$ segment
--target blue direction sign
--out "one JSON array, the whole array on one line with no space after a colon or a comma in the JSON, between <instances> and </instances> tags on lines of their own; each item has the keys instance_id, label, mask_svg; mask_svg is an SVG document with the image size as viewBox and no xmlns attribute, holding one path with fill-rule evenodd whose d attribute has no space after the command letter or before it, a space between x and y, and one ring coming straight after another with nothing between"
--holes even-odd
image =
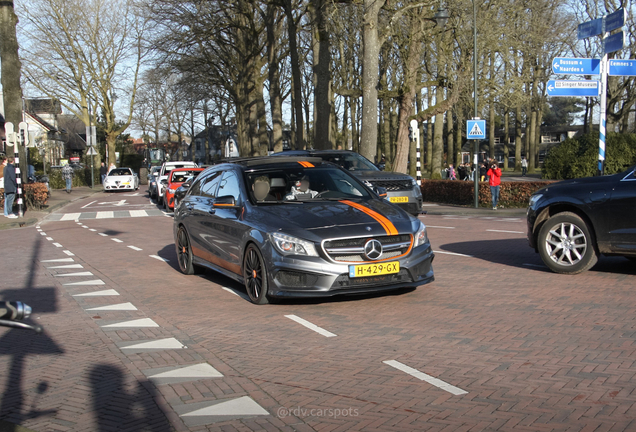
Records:
<instances>
[{"instance_id":1,"label":"blue direction sign","mask_svg":"<svg viewBox=\"0 0 636 432\"><path fill-rule=\"evenodd\" d=\"M624 45L624 34L622 31L610 36L609 36L603 40L604 44L604 53L611 53L623 49Z\"/></svg>"},{"instance_id":2,"label":"blue direction sign","mask_svg":"<svg viewBox=\"0 0 636 432\"><path fill-rule=\"evenodd\" d=\"M486 139L486 120L467 120L467 139Z\"/></svg>"},{"instance_id":3,"label":"blue direction sign","mask_svg":"<svg viewBox=\"0 0 636 432\"><path fill-rule=\"evenodd\" d=\"M620 28L625 25L625 10L622 8L614 12L605 16L605 32L609 32Z\"/></svg>"},{"instance_id":4,"label":"blue direction sign","mask_svg":"<svg viewBox=\"0 0 636 432\"><path fill-rule=\"evenodd\" d=\"M555 58L552 64L552 69L555 74L571 74L592 75L596 75L600 74L600 59L582 58Z\"/></svg>"},{"instance_id":5,"label":"blue direction sign","mask_svg":"<svg viewBox=\"0 0 636 432\"><path fill-rule=\"evenodd\" d=\"M569 80L549 80L547 87L547 96L563 96L570 97L574 96L589 97L599 97L599 81L591 80L583 80L579 81Z\"/></svg>"},{"instance_id":6,"label":"blue direction sign","mask_svg":"<svg viewBox=\"0 0 636 432\"><path fill-rule=\"evenodd\" d=\"M577 30L577 34L579 40L594 36L600 35L602 32L603 22L603 18L599 18L594 20L579 24Z\"/></svg>"},{"instance_id":7,"label":"blue direction sign","mask_svg":"<svg viewBox=\"0 0 636 432\"><path fill-rule=\"evenodd\" d=\"M609 72L608 70L610 76L636 76L636 60L623 60L613 59L609 61Z\"/></svg>"}]
</instances>

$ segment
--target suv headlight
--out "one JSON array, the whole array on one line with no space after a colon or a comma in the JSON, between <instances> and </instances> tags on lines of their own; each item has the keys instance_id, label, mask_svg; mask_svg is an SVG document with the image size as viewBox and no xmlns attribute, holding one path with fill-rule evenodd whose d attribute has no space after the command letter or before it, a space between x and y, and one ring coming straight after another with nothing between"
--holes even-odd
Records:
<instances>
[{"instance_id":1,"label":"suv headlight","mask_svg":"<svg viewBox=\"0 0 636 432\"><path fill-rule=\"evenodd\" d=\"M426 228L424 224L420 221L419 220L420 225L419 228L414 237L414 247L416 247L424 244L428 242L428 240Z\"/></svg>"},{"instance_id":2,"label":"suv headlight","mask_svg":"<svg viewBox=\"0 0 636 432\"><path fill-rule=\"evenodd\" d=\"M313 243L294 237L279 233L270 234L270 238L276 249L280 253L284 255L295 255L318 256L318 254Z\"/></svg>"},{"instance_id":3,"label":"suv headlight","mask_svg":"<svg viewBox=\"0 0 636 432\"><path fill-rule=\"evenodd\" d=\"M538 201L543 197L543 194L535 194L533 195L532 195L529 201L529 207L531 207L533 208Z\"/></svg>"}]
</instances>

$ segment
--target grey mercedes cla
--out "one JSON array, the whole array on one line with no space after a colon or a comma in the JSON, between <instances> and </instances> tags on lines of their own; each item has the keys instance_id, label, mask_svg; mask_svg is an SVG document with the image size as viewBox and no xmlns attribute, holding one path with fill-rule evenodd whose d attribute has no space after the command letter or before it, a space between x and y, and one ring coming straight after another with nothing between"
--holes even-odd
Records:
<instances>
[{"instance_id":1,"label":"grey mercedes cla","mask_svg":"<svg viewBox=\"0 0 636 432\"><path fill-rule=\"evenodd\" d=\"M253 303L264 304L275 298L329 296L341 294L358 294L418 286L434 280L432 262L434 257L427 235L426 227L422 222L386 200L386 191L380 188L373 190L339 166L313 157L262 157L235 160L208 168L190 185L184 184L188 191L175 209L174 236L180 270L191 275L204 266L245 284L246 291Z\"/></svg>"}]
</instances>

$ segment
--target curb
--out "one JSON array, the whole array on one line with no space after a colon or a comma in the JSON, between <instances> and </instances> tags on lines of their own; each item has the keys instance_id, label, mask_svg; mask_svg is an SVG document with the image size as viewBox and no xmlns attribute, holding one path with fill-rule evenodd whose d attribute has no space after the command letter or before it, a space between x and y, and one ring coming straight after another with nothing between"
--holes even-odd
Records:
<instances>
[{"instance_id":1,"label":"curb","mask_svg":"<svg viewBox=\"0 0 636 432\"><path fill-rule=\"evenodd\" d=\"M527 210L524 208L503 208L496 210L489 209L485 207L476 208L468 207L445 205L435 205L433 202L428 205L425 203L422 208L422 211L427 215L443 215L466 216L494 216L496 215L500 217L521 217L525 218Z\"/></svg>"}]
</instances>

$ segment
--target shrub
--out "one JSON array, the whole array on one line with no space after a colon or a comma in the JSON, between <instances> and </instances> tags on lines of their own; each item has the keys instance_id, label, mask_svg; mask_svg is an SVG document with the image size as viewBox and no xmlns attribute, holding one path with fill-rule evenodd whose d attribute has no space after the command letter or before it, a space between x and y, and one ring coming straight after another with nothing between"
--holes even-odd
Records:
<instances>
[{"instance_id":1,"label":"shrub","mask_svg":"<svg viewBox=\"0 0 636 432\"><path fill-rule=\"evenodd\" d=\"M570 138L549 150L544 161L543 178L558 179L556 180L587 177L596 175L598 163L598 153L599 133L591 133L574 138ZM636 163L636 134L626 134L610 133L607 138L606 147L605 174L613 174L624 171L628 167Z\"/></svg>"},{"instance_id":2,"label":"shrub","mask_svg":"<svg viewBox=\"0 0 636 432\"><path fill-rule=\"evenodd\" d=\"M87 186L91 186L91 171L90 166L80 169L76 169L74 172L73 182L72 183L73 187ZM51 189L65 189L65 181L62 177L61 169L53 169L47 174L49 178L49 182ZM101 180L99 173L99 166L94 166L94 179L95 185L99 185Z\"/></svg>"},{"instance_id":3,"label":"shrub","mask_svg":"<svg viewBox=\"0 0 636 432\"><path fill-rule=\"evenodd\" d=\"M49 196L47 186L43 183L31 183L23 185L24 201L26 208L33 209L41 209L47 205ZM0 189L0 208L4 208L4 189Z\"/></svg>"},{"instance_id":4,"label":"shrub","mask_svg":"<svg viewBox=\"0 0 636 432\"><path fill-rule=\"evenodd\" d=\"M466 205L472 205L474 202L474 183L466 181L432 180L423 180L421 188L424 201L447 204ZM502 182L500 190L500 204L504 207L512 207L523 208L527 206L530 196L539 189L552 183L549 181L531 181L527 182ZM479 182L479 206L487 207L491 205L491 197L490 188L488 182Z\"/></svg>"}]
</instances>

